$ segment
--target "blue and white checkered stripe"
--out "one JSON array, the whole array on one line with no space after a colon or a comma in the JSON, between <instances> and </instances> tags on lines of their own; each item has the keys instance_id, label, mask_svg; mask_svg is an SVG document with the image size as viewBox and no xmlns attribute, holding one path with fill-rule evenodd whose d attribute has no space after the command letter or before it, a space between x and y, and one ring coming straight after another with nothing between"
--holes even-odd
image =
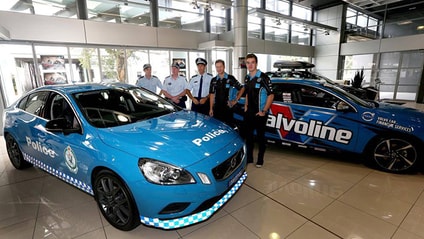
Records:
<instances>
[{"instance_id":1,"label":"blue and white checkered stripe","mask_svg":"<svg viewBox=\"0 0 424 239\"><path fill-rule=\"evenodd\" d=\"M80 181L75 178L55 169L48 165L44 163L25 153L23 153L23 156L25 160L31 163L35 166L40 168L45 171L72 185L92 195L94 195L92 188L88 185Z\"/></svg>"},{"instance_id":2,"label":"blue and white checkered stripe","mask_svg":"<svg viewBox=\"0 0 424 239\"><path fill-rule=\"evenodd\" d=\"M209 218L233 196L241 186L247 177L247 173L245 171L243 174L234 186L217 202L210 208L201 212L191 215L176 219L163 220L156 218L150 218L141 216L141 222L146 225L166 229L175 229L191 225L205 220Z\"/></svg>"}]
</instances>

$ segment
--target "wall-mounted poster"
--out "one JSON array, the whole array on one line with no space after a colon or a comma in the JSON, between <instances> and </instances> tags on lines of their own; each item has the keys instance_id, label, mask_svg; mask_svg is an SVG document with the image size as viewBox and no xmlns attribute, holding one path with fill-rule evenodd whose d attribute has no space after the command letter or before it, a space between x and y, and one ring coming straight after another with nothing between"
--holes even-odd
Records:
<instances>
[{"instance_id":1,"label":"wall-mounted poster","mask_svg":"<svg viewBox=\"0 0 424 239\"><path fill-rule=\"evenodd\" d=\"M43 70L64 71L65 71L65 61L64 56L50 56L44 55L42 56L41 57L41 63Z\"/></svg>"},{"instance_id":2,"label":"wall-mounted poster","mask_svg":"<svg viewBox=\"0 0 424 239\"><path fill-rule=\"evenodd\" d=\"M173 58L172 60L172 64L177 63L178 63L179 67L180 65L180 70L185 69L186 69L186 59L184 58Z\"/></svg>"},{"instance_id":3,"label":"wall-mounted poster","mask_svg":"<svg viewBox=\"0 0 424 239\"><path fill-rule=\"evenodd\" d=\"M239 57L239 67L243 69L246 69L246 66L245 57Z\"/></svg>"},{"instance_id":4,"label":"wall-mounted poster","mask_svg":"<svg viewBox=\"0 0 424 239\"><path fill-rule=\"evenodd\" d=\"M68 83L67 82L66 73L64 72L53 72L51 73L44 73L44 84L47 85L64 84Z\"/></svg>"}]
</instances>

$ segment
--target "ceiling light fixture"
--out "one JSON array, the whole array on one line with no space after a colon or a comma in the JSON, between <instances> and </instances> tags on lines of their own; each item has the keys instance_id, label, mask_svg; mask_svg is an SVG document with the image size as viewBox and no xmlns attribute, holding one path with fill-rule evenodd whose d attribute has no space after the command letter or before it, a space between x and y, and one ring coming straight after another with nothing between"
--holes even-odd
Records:
<instances>
[{"instance_id":1,"label":"ceiling light fixture","mask_svg":"<svg viewBox=\"0 0 424 239\"><path fill-rule=\"evenodd\" d=\"M213 9L210 2L207 1L207 5L205 6L205 10L208 12L213 11Z\"/></svg>"},{"instance_id":2,"label":"ceiling light fixture","mask_svg":"<svg viewBox=\"0 0 424 239\"><path fill-rule=\"evenodd\" d=\"M278 17L276 20L276 25L279 25L277 26L281 25L281 21Z\"/></svg>"},{"instance_id":3,"label":"ceiling light fixture","mask_svg":"<svg viewBox=\"0 0 424 239\"><path fill-rule=\"evenodd\" d=\"M199 6L197 0L193 0L195 1L191 2L191 4L193 7L193 9L199 9Z\"/></svg>"}]
</instances>

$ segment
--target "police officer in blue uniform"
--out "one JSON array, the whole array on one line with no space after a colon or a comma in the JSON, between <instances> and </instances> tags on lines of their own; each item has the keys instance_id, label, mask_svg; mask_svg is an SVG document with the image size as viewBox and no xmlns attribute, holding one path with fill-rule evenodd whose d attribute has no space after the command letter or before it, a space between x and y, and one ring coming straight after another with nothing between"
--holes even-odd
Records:
<instances>
[{"instance_id":1,"label":"police officer in blue uniform","mask_svg":"<svg viewBox=\"0 0 424 239\"><path fill-rule=\"evenodd\" d=\"M209 113L209 93L210 83L212 78L212 74L206 72L207 61L202 58L197 58L195 62L197 66L199 74L193 76L190 81L187 88L187 95L192 101L191 110L208 115Z\"/></svg>"},{"instance_id":2,"label":"police officer in blue uniform","mask_svg":"<svg viewBox=\"0 0 424 239\"><path fill-rule=\"evenodd\" d=\"M173 63L171 67L171 75L165 78L163 85L163 88L161 92L165 97L165 98L183 108L186 108L186 104L187 97L186 95L187 81L185 77L179 75L180 65L179 67L178 63Z\"/></svg>"},{"instance_id":3,"label":"police officer in blue uniform","mask_svg":"<svg viewBox=\"0 0 424 239\"><path fill-rule=\"evenodd\" d=\"M136 85L140 87L144 88L153 92L158 93L161 89L162 91L162 84L160 80L155 76L150 73L152 73L151 68L151 64L144 64L143 66L143 70L145 74L146 75L142 76L137 80ZM159 91L157 90L158 88L159 90Z\"/></svg>"},{"instance_id":4,"label":"police officer in blue uniform","mask_svg":"<svg viewBox=\"0 0 424 239\"><path fill-rule=\"evenodd\" d=\"M274 94L272 88L272 84L270 78L264 73L257 69L257 56L254 54L248 54L246 57L246 65L248 72L245 78L245 85L244 85L246 94L245 107L245 114L244 121L246 129L246 143L247 163L253 163L254 133L256 129L256 137L259 147L257 162L255 167L261 168L264 162L264 157L266 146L265 133L267 120L269 111L274 98Z\"/></svg>"},{"instance_id":5,"label":"police officer in blue uniform","mask_svg":"<svg viewBox=\"0 0 424 239\"><path fill-rule=\"evenodd\" d=\"M210 108L209 115L222 121L232 127L235 127L233 117L233 113L232 108L238 101L242 95L244 91L244 87L240 84L234 76L226 73L225 70L225 61L218 59L215 63L215 67L218 74L211 80L209 93L210 95Z\"/></svg>"}]
</instances>

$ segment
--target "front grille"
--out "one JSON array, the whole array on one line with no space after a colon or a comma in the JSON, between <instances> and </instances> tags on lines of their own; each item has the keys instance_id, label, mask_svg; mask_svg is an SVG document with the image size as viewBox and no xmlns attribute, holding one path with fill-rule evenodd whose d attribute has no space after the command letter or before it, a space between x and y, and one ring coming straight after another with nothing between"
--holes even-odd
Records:
<instances>
[{"instance_id":1,"label":"front grille","mask_svg":"<svg viewBox=\"0 0 424 239\"><path fill-rule=\"evenodd\" d=\"M244 153L243 149L241 149L225 161L213 169L212 170L213 175L216 180L223 180L227 178L239 167L243 160L244 154Z\"/></svg>"}]
</instances>

